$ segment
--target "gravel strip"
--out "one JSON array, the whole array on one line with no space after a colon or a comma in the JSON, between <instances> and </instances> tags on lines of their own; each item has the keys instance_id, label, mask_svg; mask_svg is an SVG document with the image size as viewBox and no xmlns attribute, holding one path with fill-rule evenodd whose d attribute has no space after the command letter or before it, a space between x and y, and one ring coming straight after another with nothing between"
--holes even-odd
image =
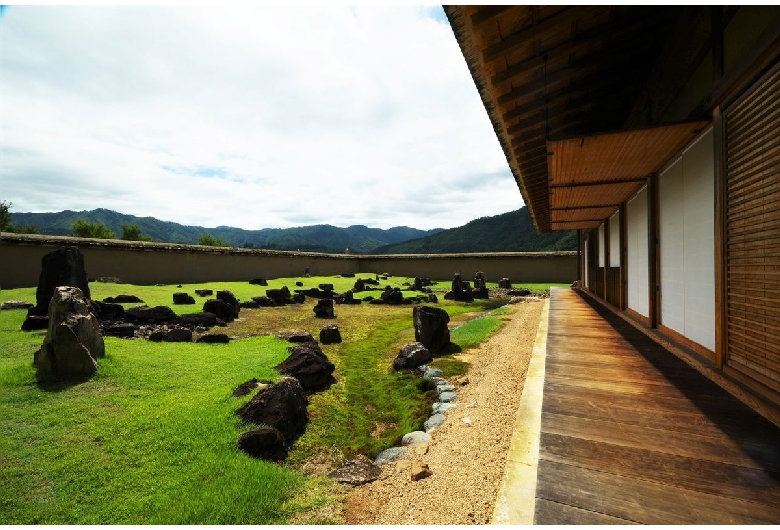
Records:
<instances>
[{"instance_id":1,"label":"gravel strip","mask_svg":"<svg viewBox=\"0 0 780 530\"><path fill-rule=\"evenodd\" d=\"M432 442L426 447L413 447L401 458L382 466L382 475L376 482L353 488L348 495L344 517L347 524L406 524L429 525L460 524L489 524L503 476L507 454L542 308L543 301L530 301L514 306L515 314L502 330L480 346L458 356L471 363L467 385L460 387L454 377L449 381L457 387L457 407L446 411L446 421L430 433ZM416 482L411 479L412 465L417 462L426 463L433 474Z\"/></svg>"}]
</instances>

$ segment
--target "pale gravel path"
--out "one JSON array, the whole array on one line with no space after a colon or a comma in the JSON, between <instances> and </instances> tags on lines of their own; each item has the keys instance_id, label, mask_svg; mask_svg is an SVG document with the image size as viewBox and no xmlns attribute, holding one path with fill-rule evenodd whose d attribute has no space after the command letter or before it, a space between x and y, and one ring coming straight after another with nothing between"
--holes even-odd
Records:
<instances>
[{"instance_id":1,"label":"pale gravel path","mask_svg":"<svg viewBox=\"0 0 780 530\"><path fill-rule=\"evenodd\" d=\"M507 454L536 333L544 301L531 301L512 306L515 312L502 330L478 347L458 357L471 363L468 374L469 384L458 388L457 408L446 412L447 422L431 433L432 439L426 454L414 455L411 450L403 459L385 465L380 479L372 483L353 488L348 495L344 517L347 524L489 524L503 476ZM427 463L434 475L416 482L410 480L410 466L415 459ZM464 422L464 417L471 419L471 427Z\"/></svg>"}]
</instances>

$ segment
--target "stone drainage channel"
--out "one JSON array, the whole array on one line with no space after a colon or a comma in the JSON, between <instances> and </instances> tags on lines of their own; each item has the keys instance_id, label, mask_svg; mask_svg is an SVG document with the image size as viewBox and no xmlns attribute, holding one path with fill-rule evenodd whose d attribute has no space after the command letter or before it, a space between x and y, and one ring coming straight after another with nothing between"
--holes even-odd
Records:
<instances>
[{"instance_id":1,"label":"stone drainage channel","mask_svg":"<svg viewBox=\"0 0 780 530\"><path fill-rule=\"evenodd\" d=\"M442 370L435 368L431 368L426 365L421 365L418 369L422 372L424 377L431 379L436 385L439 399L432 407L432 414L424 423L425 431L415 431L405 434L401 441L402 446L389 448L379 453L374 460L375 465L384 465L400 458L406 454L408 446L428 445L431 439L429 433L443 424L446 419L444 412L459 405L451 402L458 396L454 386L442 377ZM469 419L464 417L464 421Z\"/></svg>"}]
</instances>

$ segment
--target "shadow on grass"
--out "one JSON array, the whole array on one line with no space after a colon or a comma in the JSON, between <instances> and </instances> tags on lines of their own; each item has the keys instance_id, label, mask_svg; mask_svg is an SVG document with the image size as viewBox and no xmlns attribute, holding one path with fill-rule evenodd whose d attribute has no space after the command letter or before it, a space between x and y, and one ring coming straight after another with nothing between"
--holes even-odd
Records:
<instances>
[{"instance_id":1,"label":"shadow on grass","mask_svg":"<svg viewBox=\"0 0 780 530\"><path fill-rule=\"evenodd\" d=\"M438 352L432 355L435 357L438 357L460 353L464 350L460 345L450 342L445 348Z\"/></svg>"},{"instance_id":2,"label":"shadow on grass","mask_svg":"<svg viewBox=\"0 0 780 530\"><path fill-rule=\"evenodd\" d=\"M72 387L89 381L90 377L82 378L64 381L60 380L55 380L37 379L36 386L41 390L48 393L58 393L69 389Z\"/></svg>"}]
</instances>

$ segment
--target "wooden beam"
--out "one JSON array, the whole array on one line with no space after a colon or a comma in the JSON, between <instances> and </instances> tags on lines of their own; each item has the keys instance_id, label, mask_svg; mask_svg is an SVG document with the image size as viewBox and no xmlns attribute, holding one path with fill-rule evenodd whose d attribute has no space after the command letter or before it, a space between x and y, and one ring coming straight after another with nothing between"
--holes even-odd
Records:
<instances>
[{"instance_id":1,"label":"wooden beam","mask_svg":"<svg viewBox=\"0 0 780 530\"><path fill-rule=\"evenodd\" d=\"M486 48L483 52L483 59L486 63L492 61L524 45L529 41L536 38L565 24L569 24L574 21L585 16L588 11L583 7L578 6L567 8L557 14L550 17L539 23L511 35L497 43Z\"/></svg>"},{"instance_id":2,"label":"wooden beam","mask_svg":"<svg viewBox=\"0 0 780 530\"><path fill-rule=\"evenodd\" d=\"M550 208L550 211L558 211L581 210L595 209L608 208L616 208L620 206L620 204L602 204L604 205L590 206L592 205L584 206L580 206L558 207Z\"/></svg>"},{"instance_id":3,"label":"wooden beam","mask_svg":"<svg viewBox=\"0 0 780 530\"><path fill-rule=\"evenodd\" d=\"M512 5L495 5L491 6L486 6L475 13L470 17L472 28L476 29L493 20L496 16L501 14L516 7Z\"/></svg>"},{"instance_id":4,"label":"wooden beam","mask_svg":"<svg viewBox=\"0 0 780 530\"><path fill-rule=\"evenodd\" d=\"M564 184L550 184L549 187L554 189L561 188L569 188L593 186L605 185L620 184L644 182L648 179L646 178L634 178L610 180L606 180L586 182L575 182Z\"/></svg>"}]
</instances>

